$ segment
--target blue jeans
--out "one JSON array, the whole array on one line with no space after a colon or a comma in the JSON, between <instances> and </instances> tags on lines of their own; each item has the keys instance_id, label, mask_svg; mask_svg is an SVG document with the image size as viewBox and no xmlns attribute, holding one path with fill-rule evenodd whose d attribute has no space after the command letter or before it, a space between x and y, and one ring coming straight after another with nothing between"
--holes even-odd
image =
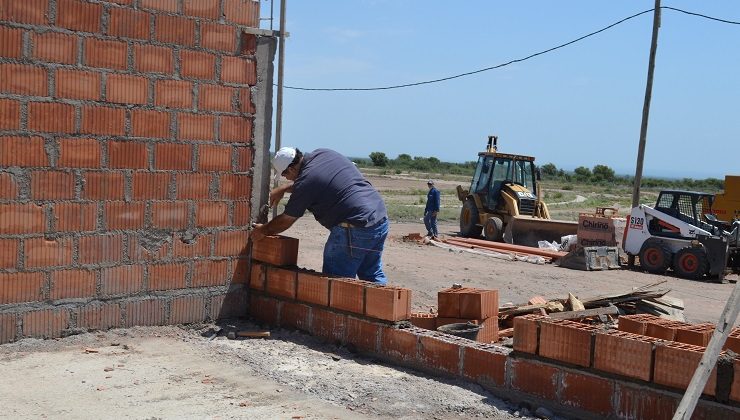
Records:
<instances>
[{"instance_id":1,"label":"blue jeans","mask_svg":"<svg viewBox=\"0 0 740 420\"><path fill-rule=\"evenodd\" d=\"M438 236L437 217L433 216L433 212L426 212L424 216L424 223L426 227L428 235L434 236Z\"/></svg>"},{"instance_id":2,"label":"blue jeans","mask_svg":"<svg viewBox=\"0 0 740 420\"><path fill-rule=\"evenodd\" d=\"M330 229L330 234L324 249L323 272L327 274L353 278L357 277L361 280L369 281L384 285L388 282L382 268L382 253L385 241L389 231L389 223L386 219L372 227L351 227L335 226Z\"/></svg>"}]
</instances>

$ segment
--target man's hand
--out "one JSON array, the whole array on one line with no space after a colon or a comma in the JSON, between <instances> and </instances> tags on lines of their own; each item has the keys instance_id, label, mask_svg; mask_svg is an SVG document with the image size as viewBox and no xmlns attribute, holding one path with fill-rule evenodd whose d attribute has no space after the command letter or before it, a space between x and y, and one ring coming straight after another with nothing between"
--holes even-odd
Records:
<instances>
[{"instance_id":1,"label":"man's hand","mask_svg":"<svg viewBox=\"0 0 740 420\"><path fill-rule=\"evenodd\" d=\"M252 230L250 234L250 238L254 241L258 241L264 238L265 237L264 230L264 225L262 224L254 224Z\"/></svg>"},{"instance_id":2,"label":"man's hand","mask_svg":"<svg viewBox=\"0 0 740 420\"><path fill-rule=\"evenodd\" d=\"M433 213L432 211L432 216L435 217L437 217L438 213L438 211L434 211Z\"/></svg>"}]
</instances>

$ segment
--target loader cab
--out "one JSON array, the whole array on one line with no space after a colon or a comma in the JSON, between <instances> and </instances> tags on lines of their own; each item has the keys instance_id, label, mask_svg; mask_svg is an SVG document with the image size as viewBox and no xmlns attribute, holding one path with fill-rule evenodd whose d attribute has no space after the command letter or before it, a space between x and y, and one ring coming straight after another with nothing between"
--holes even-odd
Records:
<instances>
[{"instance_id":1,"label":"loader cab","mask_svg":"<svg viewBox=\"0 0 740 420\"><path fill-rule=\"evenodd\" d=\"M501 195L502 189L508 184L513 184L521 186L518 190L527 190L525 191L516 191L517 199L520 203L520 208L528 214L531 200L531 211L534 211L534 200L536 196L536 170L533 157L495 153L484 152L479 154L476 170L470 186L470 192L478 195L484 207L492 212L504 204Z\"/></svg>"},{"instance_id":2,"label":"loader cab","mask_svg":"<svg viewBox=\"0 0 740 420\"><path fill-rule=\"evenodd\" d=\"M700 192L669 190L665 190L660 192L654 209L678 219L684 222L712 233L715 229L712 225L703 220L704 214L710 212L714 196L709 194ZM660 222L655 219L653 225L648 227L652 234L678 234L675 227Z\"/></svg>"}]
</instances>

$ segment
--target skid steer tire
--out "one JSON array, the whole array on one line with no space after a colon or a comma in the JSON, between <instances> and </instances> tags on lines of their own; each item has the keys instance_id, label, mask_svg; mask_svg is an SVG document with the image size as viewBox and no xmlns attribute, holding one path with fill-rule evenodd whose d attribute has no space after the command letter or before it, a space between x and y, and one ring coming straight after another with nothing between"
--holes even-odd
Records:
<instances>
[{"instance_id":1,"label":"skid steer tire","mask_svg":"<svg viewBox=\"0 0 740 420\"><path fill-rule=\"evenodd\" d=\"M689 279L699 279L707 273L709 268L709 262L705 251L701 248L687 247L678 251L675 255L673 261L673 269L679 277Z\"/></svg>"},{"instance_id":2,"label":"skid steer tire","mask_svg":"<svg viewBox=\"0 0 740 420\"><path fill-rule=\"evenodd\" d=\"M478 225L479 217L479 212L473 199L466 199L462 206L460 217L460 234L464 237L476 238L480 236L482 229L482 227Z\"/></svg>"},{"instance_id":3,"label":"skid steer tire","mask_svg":"<svg viewBox=\"0 0 740 420\"><path fill-rule=\"evenodd\" d=\"M669 248L664 244L658 240L648 239L643 245L639 255L640 261L640 266L647 271L654 274L664 274L671 264L672 260L672 254Z\"/></svg>"},{"instance_id":4,"label":"skid steer tire","mask_svg":"<svg viewBox=\"0 0 740 420\"><path fill-rule=\"evenodd\" d=\"M497 242L501 242L503 237L503 221L498 217L491 217L487 220L483 230L483 234L485 239L491 241Z\"/></svg>"}]
</instances>

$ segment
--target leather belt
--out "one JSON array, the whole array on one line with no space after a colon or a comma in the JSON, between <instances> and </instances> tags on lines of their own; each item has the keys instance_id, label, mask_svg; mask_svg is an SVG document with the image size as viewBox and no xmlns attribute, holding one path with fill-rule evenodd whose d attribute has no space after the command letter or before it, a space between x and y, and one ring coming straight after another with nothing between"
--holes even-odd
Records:
<instances>
[{"instance_id":1,"label":"leather belt","mask_svg":"<svg viewBox=\"0 0 740 420\"><path fill-rule=\"evenodd\" d=\"M353 228L357 226L350 224L352 223L346 222L342 222L337 225L339 226L347 228Z\"/></svg>"}]
</instances>

